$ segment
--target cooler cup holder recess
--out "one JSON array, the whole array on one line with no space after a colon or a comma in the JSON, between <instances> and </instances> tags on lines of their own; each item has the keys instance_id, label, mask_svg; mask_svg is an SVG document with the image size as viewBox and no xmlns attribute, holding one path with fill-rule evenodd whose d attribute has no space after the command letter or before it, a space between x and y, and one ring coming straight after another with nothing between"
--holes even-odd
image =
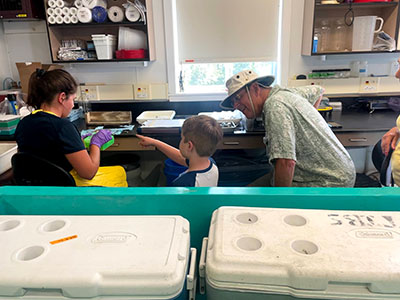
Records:
<instances>
[{"instance_id":1,"label":"cooler cup holder recess","mask_svg":"<svg viewBox=\"0 0 400 300\"><path fill-rule=\"evenodd\" d=\"M19 251L18 252L16 255L16 259L20 261L30 261L37 258L42 255L45 251L45 249L43 246L39 246L35 245L37 246L31 246L23 249Z\"/></svg>"},{"instance_id":2,"label":"cooler cup holder recess","mask_svg":"<svg viewBox=\"0 0 400 300\"><path fill-rule=\"evenodd\" d=\"M262 243L259 239L252 237L242 237L237 240L236 244L239 249L247 251L254 251L258 250L262 247Z\"/></svg>"},{"instance_id":3,"label":"cooler cup holder recess","mask_svg":"<svg viewBox=\"0 0 400 300\"><path fill-rule=\"evenodd\" d=\"M40 226L40 230L44 232L52 232L57 231L65 227L67 223L66 221L62 220L51 220L53 221L49 221Z\"/></svg>"},{"instance_id":4,"label":"cooler cup holder recess","mask_svg":"<svg viewBox=\"0 0 400 300\"><path fill-rule=\"evenodd\" d=\"M9 231L18 227L21 223L21 221L17 220L6 220L8 221L0 222L0 232L3 231Z\"/></svg>"},{"instance_id":5,"label":"cooler cup holder recess","mask_svg":"<svg viewBox=\"0 0 400 300\"><path fill-rule=\"evenodd\" d=\"M289 225L294 226L304 226L307 222L307 220L303 217L299 215L289 215L284 218L284 222Z\"/></svg>"},{"instance_id":6,"label":"cooler cup holder recess","mask_svg":"<svg viewBox=\"0 0 400 300\"><path fill-rule=\"evenodd\" d=\"M251 213L242 213L236 216L236 220L240 223L245 224L253 224L257 222L258 221L258 217L255 214Z\"/></svg>"},{"instance_id":7,"label":"cooler cup holder recess","mask_svg":"<svg viewBox=\"0 0 400 300\"><path fill-rule=\"evenodd\" d=\"M316 253L318 250L318 246L312 242L305 240L297 240L291 243L291 245L292 249L301 254L307 255L311 255Z\"/></svg>"}]
</instances>

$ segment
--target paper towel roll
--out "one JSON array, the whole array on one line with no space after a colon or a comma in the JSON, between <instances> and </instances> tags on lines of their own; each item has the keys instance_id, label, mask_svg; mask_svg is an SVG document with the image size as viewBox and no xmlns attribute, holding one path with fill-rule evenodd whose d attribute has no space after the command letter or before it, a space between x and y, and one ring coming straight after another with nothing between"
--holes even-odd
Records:
<instances>
[{"instance_id":1,"label":"paper towel roll","mask_svg":"<svg viewBox=\"0 0 400 300\"><path fill-rule=\"evenodd\" d=\"M62 10L62 14L65 16L69 16L70 14L70 8L68 7L63 7Z\"/></svg>"},{"instance_id":2,"label":"paper towel roll","mask_svg":"<svg viewBox=\"0 0 400 300\"><path fill-rule=\"evenodd\" d=\"M64 20L63 22L63 17L59 15L60 16L56 16L55 19L57 24L63 24Z\"/></svg>"},{"instance_id":3,"label":"paper towel roll","mask_svg":"<svg viewBox=\"0 0 400 300\"><path fill-rule=\"evenodd\" d=\"M106 21L107 19L107 11L104 7L100 6L95 6L92 10L92 17L94 21L98 23L102 23Z\"/></svg>"},{"instance_id":4,"label":"paper towel roll","mask_svg":"<svg viewBox=\"0 0 400 300\"><path fill-rule=\"evenodd\" d=\"M78 9L75 7L71 7L70 10L70 16L76 16L77 14Z\"/></svg>"},{"instance_id":5,"label":"paper towel roll","mask_svg":"<svg viewBox=\"0 0 400 300\"><path fill-rule=\"evenodd\" d=\"M124 19L124 14L123 9L117 6L113 6L108 9L108 18L113 22L122 22Z\"/></svg>"},{"instance_id":6,"label":"paper towel roll","mask_svg":"<svg viewBox=\"0 0 400 300\"><path fill-rule=\"evenodd\" d=\"M75 0L74 2L74 6L77 8L82 8L83 6L82 0Z\"/></svg>"},{"instance_id":7,"label":"paper towel roll","mask_svg":"<svg viewBox=\"0 0 400 300\"><path fill-rule=\"evenodd\" d=\"M74 15L70 17L72 25L73 24L77 24L79 21L76 15Z\"/></svg>"},{"instance_id":8,"label":"paper towel roll","mask_svg":"<svg viewBox=\"0 0 400 300\"><path fill-rule=\"evenodd\" d=\"M79 22L84 23L88 23L92 22L92 13L90 9L86 7L81 7L83 8L79 8L77 13L77 17L79 21Z\"/></svg>"},{"instance_id":9,"label":"paper towel roll","mask_svg":"<svg viewBox=\"0 0 400 300\"><path fill-rule=\"evenodd\" d=\"M47 18L49 24L56 24L56 18L53 16L49 16L48 19Z\"/></svg>"},{"instance_id":10,"label":"paper towel roll","mask_svg":"<svg viewBox=\"0 0 400 300\"><path fill-rule=\"evenodd\" d=\"M82 2L83 6L87 8L92 9L96 6L103 6L101 7L107 8L107 4L106 0L82 0Z\"/></svg>"},{"instance_id":11,"label":"paper towel roll","mask_svg":"<svg viewBox=\"0 0 400 300\"><path fill-rule=\"evenodd\" d=\"M48 0L48 5L50 8L54 8L57 7L56 0Z\"/></svg>"},{"instance_id":12,"label":"paper towel roll","mask_svg":"<svg viewBox=\"0 0 400 300\"><path fill-rule=\"evenodd\" d=\"M57 7L61 7L61 8L65 6L65 2L62 0L56 0L56 5Z\"/></svg>"},{"instance_id":13,"label":"paper towel roll","mask_svg":"<svg viewBox=\"0 0 400 300\"><path fill-rule=\"evenodd\" d=\"M63 18L63 23L68 24L72 23L71 22L71 17L69 15L65 15Z\"/></svg>"},{"instance_id":14,"label":"paper towel roll","mask_svg":"<svg viewBox=\"0 0 400 300\"><path fill-rule=\"evenodd\" d=\"M48 16L55 16L54 8L47 8L47 10L46 11Z\"/></svg>"},{"instance_id":15,"label":"paper towel roll","mask_svg":"<svg viewBox=\"0 0 400 300\"><path fill-rule=\"evenodd\" d=\"M62 16L63 12L62 13L62 8L58 7L54 9L54 12L55 16Z\"/></svg>"}]
</instances>

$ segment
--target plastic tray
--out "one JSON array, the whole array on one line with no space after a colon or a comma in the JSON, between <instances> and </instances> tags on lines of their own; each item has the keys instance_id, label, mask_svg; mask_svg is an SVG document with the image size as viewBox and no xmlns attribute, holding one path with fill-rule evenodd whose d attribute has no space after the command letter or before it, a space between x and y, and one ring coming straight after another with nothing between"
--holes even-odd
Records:
<instances>
[{"instance_id":1,"label":"plastic tray","mask_svg":"<svg viewBox=\"0 0 400 300\"><path fill-rule=\"evenodd\" d=\"M145 111L140 114L136 119L136 121L142 125L143 124L147 121L150 120L169 120L173 119L176 113L175 111L171 110L164 110L160 111Z\"/></svg>"},{"instance_id":2,"label":"plastic tray","mask_svg":"<svg viewBox=\"0 0 400 300\"><path fill-rule=\"evenodd\" d=\"M4 173L6 171L11 168L11 159L13 155L17 152L17 144L15 143L0 143L0 174Z\"/></svg>"},{"instance_id":3,"label":"plastic tray","mask_svg":"<svg viewBox=\"0 0 400 300\"><path fill-rule=\"evenodd\" d=\"M89 112L85 114L86 123L90 125L114 125L131 124L132 122L132 115L130 111L92 111L94 112Z\"/></svg>"}]
</instances>

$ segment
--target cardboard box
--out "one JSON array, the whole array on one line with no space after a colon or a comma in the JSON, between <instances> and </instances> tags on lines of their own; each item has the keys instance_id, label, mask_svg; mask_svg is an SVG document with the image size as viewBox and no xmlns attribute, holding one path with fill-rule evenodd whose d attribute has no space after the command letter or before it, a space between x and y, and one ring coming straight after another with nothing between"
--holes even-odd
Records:
<instances>
[{"instance_id":1,"label":"cardboard box","mask_svg":"<svg viewBox=\"0 0 400 300\"><path fill-rule=\"evenodd\" d=\"M61 65L49 64L43 64L39 62L17 62L16 64L19 74L21 84L22 92L25 96L26 97L28 93L29 84L29 80L32 73L36 71L36 69L43 69L47 71L63 68L63 66Z\"/></svg>"}]
</instances>

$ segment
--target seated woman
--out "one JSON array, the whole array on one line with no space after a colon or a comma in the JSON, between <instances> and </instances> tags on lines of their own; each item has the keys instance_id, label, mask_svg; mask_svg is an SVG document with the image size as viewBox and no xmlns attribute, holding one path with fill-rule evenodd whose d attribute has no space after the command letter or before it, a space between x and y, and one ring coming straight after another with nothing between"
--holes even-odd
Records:
<instances>
[{"instance_id":1,"label":"seated woman","mask_svg":"<svg viewBox=\"0 0 400 300\"><path fill-rule=\"evenodd\" d=\"M15 132L15 136L18 146L18 151L27 152L43 158L63 168L73 176L77 186L127 186L125 170L120 166L106 167L99 167L100 161L100 147L107 142L112 139L111 132L107 130L101 130L94 135L91 140L89 152L86 150L79 132L75 125L65 118L69 115L74 105L78 85L73 77L66 71L59 69L46 72L39 69L30 76L27 104L36 109L31 115L27 116L20 121Z\"/></svg>"}]
</instances>

